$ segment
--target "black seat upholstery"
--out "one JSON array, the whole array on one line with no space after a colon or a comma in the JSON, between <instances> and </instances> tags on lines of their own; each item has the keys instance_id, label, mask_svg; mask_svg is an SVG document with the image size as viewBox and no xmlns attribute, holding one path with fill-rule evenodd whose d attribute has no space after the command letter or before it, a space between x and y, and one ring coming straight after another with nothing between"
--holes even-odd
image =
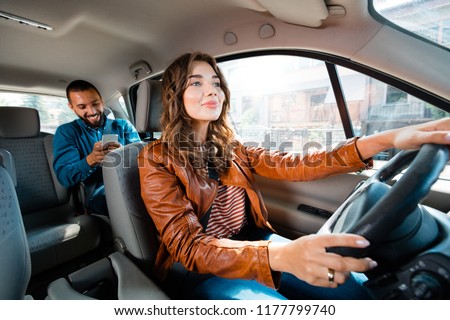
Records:
<instances>
[{"instance_id":1,"label":"black seat upholstery","mask_svg":"<svg viewBox=\"0 0 450 320\"><path fill-rule=\"evenodd\" d=\"M17 178L16 191L26 231L32 264L32 275L36 274L46 270L96 249L101 241L99 222L96 217L85 215L75 216L75 211L70 202L70 192L58 182L52 168L53 150L52 145L53 135L41 132L39 115L37 109L22 107L0 107L0 148L4 149L11 153L15 167Z\"/></svg>"},{"instance_id":2,"label":"black seat upholstery","mask_svg":"<svg viewBox=\"0 0 450 320\"><path fill-rule=\"evenodd\" d=\"M31 297L26 295L26 291L31 275L31 263L29 250L19 205L13 180L14 176L14 171L8 172L7 168L11 170L10 164L12 160L9 152L0 149L0 255L2 261L0 264L0 300L14 299L17 300Z\"/></svg>"}]
</instances>

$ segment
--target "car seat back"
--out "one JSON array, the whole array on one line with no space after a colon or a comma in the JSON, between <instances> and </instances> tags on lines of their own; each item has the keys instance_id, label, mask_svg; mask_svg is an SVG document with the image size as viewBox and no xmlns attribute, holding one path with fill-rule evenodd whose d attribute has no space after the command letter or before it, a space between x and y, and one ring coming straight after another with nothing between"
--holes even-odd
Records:
<instances>
[{"instance_id":1,"label":"car seat back","mask_svg":"<svg viewBox=\"0 0 450 320\"><path fill-rule=\"evenodd\" d=\"M125 253L145 272L150 275L156 254L158 241L156 229L148 213L141 197L139 174L137 159L138 154L147 143L140 142L127 145L111 152L106 156L103 166L103 173L108 210L110 214L111 224L116 242L120 250ZM154 80L146 80L140 83L137 94L136 127L140 133L160 132L161 98L161 82Z\"/></svg>"},{"instance_id":2,"label":"car seat back","mask_svg":"<svg viewBox=\"0 0 450 320\"><path fill-rule=\"evenodd\" d=\"M76 216L75 210L71 204L69 190L63 187L57 180L52 168L53 150L52 142L54 138L52 134L40 132L40 121L38 112L35 108L19 107L0 107L0 148L7 150L12 156L15 168L17 180L16 191L27 235L32 263L32 274L36 274L88 252L98 247L100 242L100 230L96 218L85 215Z\"/></svg>"},{"instance_id":3,"label":"car seat back","mask_svg":"<svg viewBox=\"0 0 450 320\"><path fill-rule=\"evenodd\" d=\"M118 251L99 261L87 266L64 278L57 279L49 285L48 294L48 299L81 299L100 298L99 295L88 293L88 288L98 288L93 283L101 283L116 282L109 289L109 299L142 299L153 300L169 298L157 284L149 279L156 254L158 240L156 230L143 202L140 193L140 185L137 161L138 155L147 142L137 142L126 145L111 152L105 157L102 167L107 204L113 233ZM141 119L140 124L136 127L140 133L150 133L154 130L159 130L159 118L161 86L159 81L145 80L138 89L139 117L148 117L152 114L152 119ZM153 108L158 108L158 112L148 112ZM104 280L108 277L117 281Z\"/></svg>"},{"instance_id":4,"label":"car seat back","mask_svg":"<svg viewBox=\"0 0 450 320\"><path fill-rule=\"evenodd\" d=\"M0 266L0 300L14 299L17 300L26 298L26 291L31 275L31 262L27 239L14 184L8 171L5 167L12 168L7 166L8 161L12 161L10 154L4 150L0 150L0 255L2 259Z\"/></svg>"}]
</instances>

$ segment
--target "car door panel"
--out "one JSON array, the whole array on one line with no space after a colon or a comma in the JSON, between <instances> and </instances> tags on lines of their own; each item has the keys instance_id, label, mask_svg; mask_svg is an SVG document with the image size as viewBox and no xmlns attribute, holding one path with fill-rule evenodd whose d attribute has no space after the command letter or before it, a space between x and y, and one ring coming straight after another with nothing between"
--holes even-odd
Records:
<instances>
[{"instance_id":1,"label":"car door panel","mask_svg":"<svg viewBox=\"0 0 450 320\"><path fill-rule=\"evenodd\" d=\"M269 213L269 219L273 227L282 235L292 239L305 235L317 232L319 229L328 218L327 213L332 213L342 204L358 183L366 179L374 171L368 171L367 173L359 174L352 173L333 176L323 179L314 181L302 182L277 181L258 176L255 177L262 194ZM433 187L428 196L423 200L423 204L437 209L443 212L450 212L450 204L448 200L450 190L450 182L441 178Z\"/></svg>"},{"instance_id":2,"label":"car door panel","mask_svg":"<svg viewBox=\"0 0 450 320\"><path fill-rule=\"evenodd\" d=\"M303 235L317 232L327 218L326 212L334 212L347 197L359 182L367 178L367 176L355 174L342 174L344 175L334 176L315 181L301 182L277 181L259 176L255 177L264 199L267 208L269 212L269 219L274 228L283 235L289 238L296 238Z\"/></svg>"}]
</instances>

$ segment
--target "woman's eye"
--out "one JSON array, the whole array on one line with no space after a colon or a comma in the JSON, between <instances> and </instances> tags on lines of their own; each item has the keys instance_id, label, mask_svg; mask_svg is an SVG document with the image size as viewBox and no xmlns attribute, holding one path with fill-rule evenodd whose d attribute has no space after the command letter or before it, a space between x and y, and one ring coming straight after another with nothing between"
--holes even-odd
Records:
<instances>
[{"instance_id":1,"label":"woman's eye","mask_svg":"<svg viewBox=\"0 0 450 320\"><path fill-rule=\"evenodd\" d=\"M200 86L201 84L201 82L199 81L194 81L196 82L192 82L191 85L194 86Z\"/></svg>"},{"instance_id":2,"label":"woman's eye","mask_svg":"<svg viewBox=\"0 0 450 320\"><path fill-rule=\"evenodd\" d=\"M213 83L213 86L218 87L220 87L220 82L215 82L217 83Z\"/></svg>"}]
</instances>

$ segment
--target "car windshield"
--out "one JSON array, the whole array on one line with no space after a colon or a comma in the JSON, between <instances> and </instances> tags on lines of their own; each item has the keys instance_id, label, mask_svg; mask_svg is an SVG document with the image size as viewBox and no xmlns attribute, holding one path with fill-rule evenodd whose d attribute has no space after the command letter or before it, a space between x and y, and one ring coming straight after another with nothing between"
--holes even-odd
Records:
<instances>
[{"instance_id":1,"label":"car windshield","mask_svg":"<svg viewBox=\"0 0 450 320\"><path fill-rule=\"evenodd\" d=\"M450 48L450 1L446 0L373 0L373 9L380 15L401 28L446 48Z\"/></svg>"}]
</instances>

